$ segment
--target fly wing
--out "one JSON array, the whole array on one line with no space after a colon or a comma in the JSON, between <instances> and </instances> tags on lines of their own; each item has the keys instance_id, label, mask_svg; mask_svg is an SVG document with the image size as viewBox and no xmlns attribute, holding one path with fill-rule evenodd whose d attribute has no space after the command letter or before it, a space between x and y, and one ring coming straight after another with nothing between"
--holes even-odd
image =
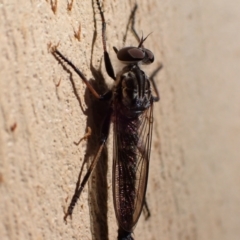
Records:
<instances>
[{"instance_id":1,"label":"fly wing","mask_svg":"<svg viewBox=\"0 0 240 240\"><path fill-rule=\"evenodd\" d=\"M118 112L115 113L114 122L114 136L113 175L113 192L115 212L120 227L131 233L140 216L144 202L147 184L152 134L153 112L153 105L152 105L136 118L130 119Z\"/></svg>"}]
</instances>

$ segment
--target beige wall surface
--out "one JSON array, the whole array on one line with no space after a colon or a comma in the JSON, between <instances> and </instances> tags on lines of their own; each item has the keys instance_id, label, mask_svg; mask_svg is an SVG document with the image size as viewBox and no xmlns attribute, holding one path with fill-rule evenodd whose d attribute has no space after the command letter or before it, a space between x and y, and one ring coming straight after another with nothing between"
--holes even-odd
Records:
<instances>
[{"instance_id":1,"label":"beige wall surface","mask_svg":"<svg viewBox=\"0 0 240 240\"><path fill-rule=\"evenodd\" d=\"M49 44L59 44L58 49L67 57L73 61L91 81L100 92L107 88L102 81L102 73L109 88L113 81L107 76L103 63L100 16L94 1L86 0L73 0L71 10L67 9L70 0L53 1L49 0L0 0L0 213L0 240L54 239L96 239L117 239L117 223L113 209L111 172L112 164L112 132L109 137L108 145L91 179L84 190L67 225L63 221L64 211L70 202L82 165L84 174L97 148L101 120L104 115L104 105L95 101L79 77L69 68L65 68L48 51ZM189 240L240 240L240 77L240 2L236 0L231 1L217 0L190 1L156 0L137 0L139 7L136 18L136 28L139 34L147 35L152 32L144 46L154 51L156 61L143 69L149 74L162 62L165 66L156 79L162 100L154 105L154 124L147 198L152 216L146 221L143 213L134 231L134 239ZM129 16L136 0L104 0L104 11L107 23L107 45L116 72L122 69L111 46L121 48ZM74 143L84 136L88 126L92 129L92 137L76 146ZM126 45L133 46L137 44L132 34L128 32Z\"/></svg>"}]
</instances>

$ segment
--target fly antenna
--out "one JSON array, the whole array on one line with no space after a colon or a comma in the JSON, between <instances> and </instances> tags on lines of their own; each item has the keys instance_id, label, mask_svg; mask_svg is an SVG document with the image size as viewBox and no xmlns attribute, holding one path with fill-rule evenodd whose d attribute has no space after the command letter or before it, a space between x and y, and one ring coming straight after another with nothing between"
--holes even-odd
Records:
<instances>
[{"instance_id":1,"label":"fly antenna","mask_svg":"<svg viewBox=\"0 0 240 240\"><path fill-rule=\"evenodd\" d=\"M152 32L150 32L144 39L143 37L143 33L138 47L139 48L143 47L143 44L146 39L147 39L150 34L152 34Z\"/></svg>"}]
</instances>

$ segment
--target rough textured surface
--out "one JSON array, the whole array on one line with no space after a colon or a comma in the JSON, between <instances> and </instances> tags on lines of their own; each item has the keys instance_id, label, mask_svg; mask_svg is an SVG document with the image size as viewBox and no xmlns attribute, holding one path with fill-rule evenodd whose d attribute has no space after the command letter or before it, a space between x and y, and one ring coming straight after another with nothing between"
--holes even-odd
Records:
<instances>
[{"instance_id":1,"label":"rough textured surface","mask_svg":"<svg viewBox=\"0 0 240 240\"><path fill-rule=\"evenodd\" d=\"M112 202L111 188L112 140L110 135L108 149L85 190L73 213L73 218L65 225L63 219L63 209L67 207L73 193L80 169L85 158L90 161L97 147L97 139L104 107L96 103L76 74L66 71L48 51L48 43L56 44L60 42L59 49L81 69L88 78L101 78L97 69L101 69L108 85L112 82L106 75L102 64L101 22L95 3L89 0L73 1L71 12L67 10L68 0L58 0L54 14L54 1L48 0L30 1L0 0L0 197L0 236L1 240L50 239L115 239L117 228ZM239 1L188 1L138 0L139 7L136 24L138 32L146 34L152 32L145 45L154 51L156 62L145 69L150 74L161 61L165 67L158 76L157 83L161 93L161 102L154 105L155 116L150 173L147 197L152 216L147 222L141 217L134 233L136 239L193 240L238 240L240 236L240 187L240 155L239 151L240 141L240 87L239 72L240 66ZM120 69L111 46L121 47L128 18L135 1L123 0L104 0L104 9L107 25L107 44L116 70ZM93 133L88 142L81 142L77 147L75 143L85 134L87 126L91 126ZM137 45L130 32L126 41L128 45ZM105 90L104 84L95 84L99 90ZM80 25L81 31L78 40L74 35L78 30ZM94 29L98 35L94 43ZM88 164L84 164L85 173Z\"/></svg>"}]
</instances>

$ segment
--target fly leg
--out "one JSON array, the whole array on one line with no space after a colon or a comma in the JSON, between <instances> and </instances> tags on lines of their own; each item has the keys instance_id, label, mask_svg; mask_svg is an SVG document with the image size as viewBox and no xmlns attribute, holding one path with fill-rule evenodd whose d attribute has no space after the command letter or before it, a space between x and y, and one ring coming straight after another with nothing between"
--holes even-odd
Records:
<instances>
[{"instance_id":1,"label":"fly leg","mask_svg":"<svg viewBox=\"0 0 240 240\"><path fill-rule=\"evenodd\" d=\"M160 100L160 95L155 82L154 78L161 69L162 69L163 65L161 63L159 66L152 74L149 78L150 82L151 81L153 87L154 93L155 91L156 96L151 96L153 97L153 101L156 102Z\"/></svg>"},{"instance_id":2,"label":"fly leg","mask_svg":"<svg viewBox=\"0 0 240 240\"><path fill-rule=\"evenodd\" d=\"M82 141L82 140L86 140L90 137L92 133L92 129L89 127L87 127L87 132L78 142L74 142L75 145L79 145Z\"/></svg>"},{"instance_id":3,"label":"fly leg","mask_svg":"<svg viewBox=\"0 0 240 240\"><path fill-rule=\"evenodd\" d=\"M110 108L109 111L106 116L104 120L101 132L101 136L100 145L98 150L86 174L80 183L80 179L78 180L76 189L66 213L65 212L64 220L66 221L67 217L72 215L73 210L80 196L82 191L88 180L97 163L99 159L108 137L112 111ZM101 95L97 92L96 91L88 81L82 72L69 60L58 51L56 46L51 48L51 46L49 47L52 53L56 58L61 60L65 62L74 70L87 86L90 91L97 99L102 100L108 100L110 99L112 95L112 91L109 91L102 95Z\"/></svg>"},{"instance_id":4,"label":"fly leg","mask_svg":"<svg viewBox=\"0 0 240 240\"><path fill-rule=\"evenodd\" d=\"M102 127L101 134L100 145L98 150L92 161L92 162L86 174L79 185L79 187L77 183L77 189L76 189L66 213L65 212L64 221L66 222L67 217L70 216L71 218L73 210L88 180L91 175L92 172L96 166L97 163L101 155L103 149L106 143L109 133L110 124L111 120L112 111L110 108L109 111L107 115L104 120Z\"/></svg>"},{"instance_id":5,"label":"fly leg","mask_svg":"<svg viewBox=\"0 0 240 240\"><path fill-rule=\"evenodd\" d=\"M81 71L68 59L57 49L57 46L53 47L50 49L52 53L57 59L60 59L67 63L77 74L83 81L85 83L89 90L97 99L102 100L109 100L111 98L112 94L111 90L103 94L102 95L97 92L92 86Z\"/></svg>"},{"instance_id":6,"label":"fly leg","mask_svg":"<svg viewBox=\"0 0 240 240\"><path fill-rule=\"evenodd\" d=\"M146 196L145 197L143 207L144 214L145 216L145 220L147 220L151 215L150 209L149 209L147 201Z\"/></svg>"},{"instance_id":7,"label":"fly leg","mask_svg":"<svg viewBox=\"0 0 240 240\"><path fill-rule=\"evenodd\" d=\"M139 43L138 48L142 47L143 49L143 43L151 33L149 34L144 38L143 37L143 36L140 38L135 28L135 22L136 12L138 7L139 6L135 3L134 7L129 18L128 23L127 25L125 34L123 38L123 44L125 45L127 34L130 24L131 26L131 30L134 36L138 42ZM114 46L114 50L117 54L118 51Z\"/></svg>"},{"instance_id":8,"label":"fly leg","mask_svg":"<svg viewBox=\"0 0 240 240\"><path fill-rule=\"evenodd\" d=\"M135 19L136 11L138 7L138 6L139 5L135 4L133 9L132 10L126 27L126 31L123 38L123 44L124 46L126 41L128 30L131 23L131 30L133 33L138 42L141 43L141 40L135 29ZM115 47L113 47L114 50L116 54L118 53L118 49ZM142 47L142 44L141 45Z\"/></svg>"},{"instance_id":9,"label":"fly leg","mask_svg":"<svg viewBox=\"0 0 240 240\"><path fill-rule=\"evenodd\" d=\"M101 6L99 0L96 0L97 5L100 13L102 24L102 41L103 45L104 57L105 67L108 74L113 80L117 80L116 79L115 75L112 65L106 45L106 23L103 11Z\"/></svg>"},{"instance_id":10,"label":"fly leg","mask_svg":"<svg viewBox=\"0 0 240 240\"><path fill-rule=\"evenodd\" d=\"M130 25L131 23L131 30L133 33L138 42L140 42L140 38L137 33L135 29L135 19L136 11L138 7L136 3L135 5L131 12L128 22L126 29L126 32L123 38L123 40L124 46L126 41L127 35L127 33Z\"/></svg>"}]
</instances>

